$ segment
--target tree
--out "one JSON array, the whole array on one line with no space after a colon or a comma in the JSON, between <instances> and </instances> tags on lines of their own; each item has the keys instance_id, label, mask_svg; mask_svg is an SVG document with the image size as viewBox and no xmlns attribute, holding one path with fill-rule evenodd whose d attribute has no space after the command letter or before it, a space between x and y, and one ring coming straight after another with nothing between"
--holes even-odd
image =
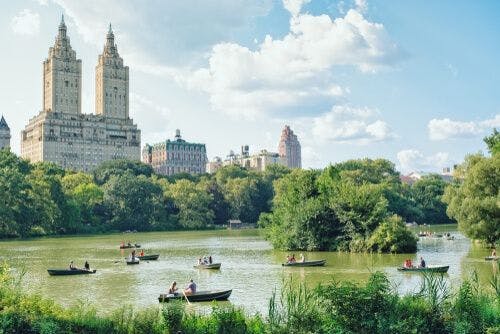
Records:
<instances>
[{"instance_id":1,"label":"tree","mask_svg":"<svg viewBox=\"0 0 500 334\"><path fill-rule=\"evenodd\" d=\"M204 228L208 225L213 223L214 215L213 211L209 207L212 200L211 196L202 185L193 182L186 179L182 179L170 185L165 195L168 197L172 198L174 204L178 211L177 217L180 225L185 228L191 229Z\"/></svg>"},{"instance_id":2,"label":"tree","mask_svg":"<svg viewBox=\"0 0 500 334\"><path fill-rule=\"evenodd\" d=\"M146 231L154 229L166 223L164 219L167 218L163 201L163 193L161 187L150 179L143 175L136 176L131 172L127 172L121 175L113 175L104 186L104 205L108 208L110 216L109 221L112 227L122 231L127 230L133 230Z\"/></svg>"},{"instance_id":3,"label":"tree","mask_svg":"<svg viewBox=\"0 0 500 334\"><path fill-rule=\"evenodd\" d=\"M447 205L441 200L448 183L442 179L439 175L434 174L422 177L411 186L411 194L414 200L423 215L416 221L421 224L425 223L428 224L445 224L454 223L454 221L450 219L446 213Z\"/></svg>"},{"instance_id":4,"label":"tree","mask_svg":"<svg viewBox=\"0 0 500 334\"><path fill-rule=\"evenodd\" d=\"M102 163L93 173L95 181L98 185L102 185L106 183L113 175L117 176L122 175L129 173L136 176L143 175L149 177L153 174L153 170L151 166L143 163L139 161L125 160L111 160Z\"/></svg>"},{"instance_id":5,"label":"tree","mask_svg":"<svg viewBox=\"0 0 500 334\"><path fill-rule=\"evenodd\" d=\"M370 237L368 241L368 246L371 250L379 252L402 253L411 253L417 251L417 239L413 233L407 229L400 216L394 215L389 217L381 223Z\"/></svg>"},{"instance_id":6,"label":"tree","mask_svg":"<svg viewBox=\"0 0 500 334\"><path fill-rule=\"evenodd\" d=\"M499 192L500 178L500 155L496 154L489 158L477 155L467 157L460 170L464 178L463 180L459 179L453 184L446 188L443 199L448 205L447 212L449 216L457 220L459 228L465 235L471 238L485 241L491 244L495 244L500 238L500 196Z\"/></svg>"},{"instance_id":7,"label":"tree","mask_svg":"<svg viewBox=\"0 0 500 334\"><path fill-rule=\"evenodd\" d=\"M493 155L500 153L500 134L497 130L496 127L493 131L493 134L484 138L484 141L487 145L489 152Z\"/></svg>"}]
</instances>

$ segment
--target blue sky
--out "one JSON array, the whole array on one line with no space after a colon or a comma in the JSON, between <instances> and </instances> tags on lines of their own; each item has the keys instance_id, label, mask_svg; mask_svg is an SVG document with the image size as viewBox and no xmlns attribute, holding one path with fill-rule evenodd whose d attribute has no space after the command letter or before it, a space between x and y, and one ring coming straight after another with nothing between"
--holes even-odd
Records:
<instances>
[{"instance_id":1,"label":"blue sky","mask_svg":"<svg viewBox=\"0 0 500 334\"><path fill-rule=\"evenodd\" d=\"M13 151L20 152L20 130L41 109L42 97L41 82L42 64L53 41L63 12L72 44L83 64L83 112L94 113L94 68L104 43L108 24L112 23L119 51L130 70L130 114L142 131L142 143L152 143L172 137L178 127L186 140L207 143L208 157L222 156L246 143L254 153L262 148L276 152L281 128L288 123L297 134L303 149L303 166L315 168L352 158L383 157L392 160L403 173L415 170L436 171L462 161L465 154L485 149L481 139L495 127L500 128L500 71L499 60L500 5L499 1L394 1L346 0L340 1L310 0L133 1L125 0L101 1L28 0L14 2L2 1L0 15L0 42L4 47L0 55L0 110L11 127Z\"/></svg>"}]
</instances>

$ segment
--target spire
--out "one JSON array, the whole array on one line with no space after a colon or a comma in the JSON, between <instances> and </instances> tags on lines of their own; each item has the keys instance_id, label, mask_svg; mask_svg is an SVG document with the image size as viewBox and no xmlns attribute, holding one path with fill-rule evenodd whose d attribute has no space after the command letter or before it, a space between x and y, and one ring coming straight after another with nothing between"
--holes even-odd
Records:
<instances>
[{"instance_id":1,"label":"spire","mask_svg":"<svg viewBox=\"0 0 500 334\"><path fill-rule=\"evenodd\" d=\"M64 14L62 14L61 19L61 21L59 25L59 37L61 37L65 38L66 36L66 30L67 30L64 19Z\"/></svg>"},{"instance_id":2,"label":"spire","mask_svg":"<svg viewBox=\"0 0 500 334\"><path fill-rule=\"evenodd\" d=\"M0 129L9 129L9 127L5 120L4 116L2 114L0 121Z\"/></svg>"},{"instance_id":3,"label":"spire","mask_svg":"<svg viewBox=\"0 0 500 334\"><path fill-rule=\"evenodd\" d=\"M116 46L114 40L114 33L113 33L111 24L110 22L108 32L106 38L105 53L109 55L112 55L117 53Z\"/></svg>"},{"instance_id":4,"label":"spire","mask_svg":"<svg viewBox=\"0 0 500 334\"><path fill-rule=\"evenodd\" d=\"M109 27L108 34L112 34L112 27L111 23L109 23Z\"/></svg>"}]
</instances>

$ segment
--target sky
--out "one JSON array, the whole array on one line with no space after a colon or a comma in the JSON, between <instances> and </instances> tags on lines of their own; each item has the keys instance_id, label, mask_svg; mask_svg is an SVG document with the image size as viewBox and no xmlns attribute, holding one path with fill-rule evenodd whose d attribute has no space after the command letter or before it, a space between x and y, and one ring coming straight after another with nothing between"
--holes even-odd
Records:
<instances>
[{"instance_id":1,"label":"sky","mask_svg":"<svg viewBox=\"0 0 500 334\"><path fill-rule=\"evenodd\" d=\"M20 153L20 132L31 118L42 109L42 64L54 42L60 20L64 16L72 46L82 63L83 78L82 109L83 113L94 113L95 65L104 45L108 26L112 24L119 53L130 70L130 115L142 132L142 145L172 139L177 128L187 141L205 143L209 159L222 157L248 143L253 153L265 149L276 152L283 125L290 125L301 142L303 168L322 168L331 163L360 158L387 158L403 173L418 171L437 172L461 162L466 154L486 150L482 138L500 126L500 19L500 2L493 0L474 1L318 0L171 0L85 0L24 0L14 1L0 0L0 114L4 115L12 133L11 145L14 152Z\"/></svg>"}]
</instances>

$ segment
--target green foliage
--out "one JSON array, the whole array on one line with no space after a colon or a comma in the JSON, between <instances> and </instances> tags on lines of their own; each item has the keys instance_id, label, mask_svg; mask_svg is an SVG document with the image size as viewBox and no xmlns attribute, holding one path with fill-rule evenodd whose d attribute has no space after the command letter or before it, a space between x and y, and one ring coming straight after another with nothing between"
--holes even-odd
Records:
<instances>
[{"instance_id":1,"label":"green foliage","mask_svg":"<svg viewBox=\"0 0 500 334\"><path fill-rule=\"evenodd\" d=\"M371 236L368 242L368 246L371 250L380 252L401 253L411 253L416 252L416 245L417 239L413 233L407 229L404 223L399 216L394 215L389 217L379 225Z\"/></svg>"},{"instance_id":2,"label":"green foliage","mask_svg":"<svg viewBox=\"0 0 500 334\"><path fill-rule=\"evenodd\" d=\"M478 155L467 157L465 161L459 169L459 173L463 176L463 180L458 181L446 188L443 199L448 205L447 214L457 220L459 228L465 235L473 239L483 240L491 244L497 243L500 238L500 207L499 203L500 197L499 189L500 181L500 155L497 154L489 158Z\"/></svg>"},{"instance_id":3,"label":"green foliage","mask_svg":"<svg viewBox=\"0 0 500 334\"><path fill-rule=\"evenodd\" d=\"M143 175L149 177L153 174L153 170L151 166L138 161L126 160L113 160L102 163L97 169L95 169L93 173L95 181L98 185L102 185L106 183L112 176L118 176L126 174L131 174L135 176Z\"/></svg>"},{"instance_id":4,"label":"green foliage","mask_svg":"<svg viewBox=\"0 0 500 334\"><path fill-rule=\"evenodd\" d=\"M388 208L388 204L394 197L387 196L395 193L394 189L401 188L398 174L394 169L393 164L385 160L366 160L354 160L328 167L321 172L315 171L295 170L275 182L275 193L272 213L261 215L259 224L266 228L267 236L275 248L290 250L324 250L365 251L373 250L385 252L397 252L414 251L416 247L416 239L407 231L400 218L388 218L391 212ZM371 238L375 231L377 235Z\"/></svg>"},{"instance_id":5,"label":"green foliage","mask_svg":"<svg viewBox=\"0 0 500 334\"><path fill-rule=\"evenodd\" d=\"M447 216L446 211L447 206L442 200L445 190L448 183L442 179L439 175L428 175L415 182L411 187L411 195L414 201L418 206L423 215L415 220L419 223L434 224L442 224L455 223Z\"/></svg>"},{"instance_id":6,"label":"green foliage","mask_svg":"<svg viewBox=\"0 0 500 334\"><path fill-rule=\"evenodd\" d=\"M484 141L487 145L489 152L493 155L497 155L500 151L500 134L497 130L496 128L495 128L490 136L484 137Z\"/></svg>"}]
</instances>

